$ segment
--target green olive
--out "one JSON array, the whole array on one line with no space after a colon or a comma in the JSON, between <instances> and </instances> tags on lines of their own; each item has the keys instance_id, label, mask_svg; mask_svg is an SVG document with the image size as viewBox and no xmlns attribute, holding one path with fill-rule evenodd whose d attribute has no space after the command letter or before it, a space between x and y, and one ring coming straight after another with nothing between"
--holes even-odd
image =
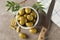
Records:
<instances>
[{"instance_id":1,"label":"green olive","mask_svg":"<svg viewBox=\"0 0 60 40\"><path fill-rule=\"evenodd\" d=\"M37 33L37 29L33 28L28 31L33 34Z\"/></svg>"},{"instance_id":2,"label":"green olive","mask_svg":"<svg viewBox=\"0 0 60 40\"><path fill-rule=\"evenodd\" d=\"M37 17L37 16L35 12L34 11L30 14L35 18Z\"/></svg>"},{"instance_id":3,"label":"green olive","mask_svg":"<svg viewBox=\"0 0 60 40\"><path fill-rule=\"evenodd\" d=\"M18 21L19 19L20 21L20 17L22 16L18 15L16 16Z\"/></svg>"},{"instance_id":4,"label":"green olive","mask_svg":"<svg viewBox=\"0 0 60 40\"><path fill-rule=\"evenodd\" d=\"M27 23L27 19L25 17L25 23Z\"/></svg>"},{"instance_id":5,"label":"green olive","mask_svg":"<svg viewBox=\"0 0 60 40\"><path fill-rule=\"evenodd\" d=\"M33 22L34 24L36 20L34 18Z\"/></svg>"},{"instance_id":6,"label":"green olive","mask_svg":"<svg viewBox=\"0 0 60 40\"><path fill-rule=\"evenodd\" d=\"M25 14L24 17L27 18L27 14Z\"/></svg>"},{"instance_id":7,"label":"green olive","mask_svg":"<svg viewBox=\"0 0 60 40\"><path fill-rule=\"evenodd\" d=\"M26 24L27 27L32 27L33 25L33 23L31 22L29 22L27 23Z\"/></svg>"},{"instance_id":8,"label":"green olive","mask_svg":"<svg viewBox=\"0 0 60 40\"><path fill-rule=\"evenodd\" d=\"M30 21L34 20L33 19L33 16L31 15L27 15L27 19Z\"/></svg>"},{"instance_id":9,"label":"green olive","mask_svg":"<svg viewBox=\"0 0 60 40\"><path fill-rule=\"evenodd\" d=\"M25 20L25 18L26 17L22 16L18 19L21 20Z\"/></svg>"},{"instance_id":10,"label":"green olive","mask_svg":"<svg viewBox=\"0 0 60 40\"><path fill-rule=\"evenodd\" d=\"M24 25L27 21L27 19L26 18L22 16L21 18L20 16L20 25Z\"/></svg>"},{"instance_id":11,"label":"green olive","mask_svg":"<svg viewBox=\"0 0 60 40\"><path fill-rule=\"evenodd\" d=\"M20 20L20 25L24 25L25 21L24 20Z\"/></svg>"},{"instance_id":12,"label":"green olive","mask_svg":"<svg viewBox=\"0 0 60 40\"><path fill-rule=\"evenodd\" d=\"M25 8L25 11L28 15L31 11L31 9L29 8Z\"/></svg>"},{"instance_id":13,"label":"green olive","mask_svg":"<svg viewBox=\"0 0 60 40\"><path fill-rule=\"evenodd\" d=\"M19 15L23 15L24 13L24 9L22 9L19 11Z\"/></svg>"},{"instance_id":14,"label":"green olive","mask_svg":"<svg viewBox=\"0 0 60 40\"><path fill-rule=\"evenodd\" d=\"M22 33L20 33L19 36L20 38L25 39L27 37L26 34Z\"/></svg>"}]
</instances>

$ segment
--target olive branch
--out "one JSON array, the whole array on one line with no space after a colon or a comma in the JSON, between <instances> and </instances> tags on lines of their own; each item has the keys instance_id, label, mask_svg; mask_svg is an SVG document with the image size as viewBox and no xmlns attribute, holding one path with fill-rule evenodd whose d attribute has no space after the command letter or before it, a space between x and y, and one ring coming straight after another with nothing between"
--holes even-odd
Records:
<instances>
[{"instance_id":1,"label":"olive branch","mask_svg":"<svg viewBox=\"0 0 60 40\"><path fill-rule=\"evenodd\" d=\"M8 9L7 11L11 10L13 12L14 11L18 11L21 6L18 4L12 1L7 1L6 7L7 5Z\"/></svg>"},{"instance_id":2,"label":"olive branch","mask_svg":"<svg viewBox=\"0 0 60 40\"><path fill-rule=\"evenodd\" d=\"M22 7L20 4L22 3L26 3L24 2L28 0L26 0L20 3L18 3L11 1L7 1L6 7L7 5L8 9L7 11L11 10L13 12L20 10L18 9ZM43 10L44 8L42 4L40 3L42 2L38 2L34 3L31 7L32 7L37 10Z\"/></svg>"}]
</instances>

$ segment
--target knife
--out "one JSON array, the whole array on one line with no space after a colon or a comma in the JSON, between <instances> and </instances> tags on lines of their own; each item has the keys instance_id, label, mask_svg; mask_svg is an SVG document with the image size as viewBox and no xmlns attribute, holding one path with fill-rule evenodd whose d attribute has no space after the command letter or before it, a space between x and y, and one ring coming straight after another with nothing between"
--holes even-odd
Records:
<instances>
[{"instance_id":1,"label":"knife","mask_svg":"<svg viewBox=\"0 0 60 40\"><path fill-rule=\"evenodd\" d=\"M51 20L51 16L54 8L55 2L55 0L52 0L47 13L46 17L45 17L43 22L42 25L43 25L41 31L39 35L38 40L45 40L45 35L47 31L47 30L49 27Z\"/></svg>"}]
</instances>

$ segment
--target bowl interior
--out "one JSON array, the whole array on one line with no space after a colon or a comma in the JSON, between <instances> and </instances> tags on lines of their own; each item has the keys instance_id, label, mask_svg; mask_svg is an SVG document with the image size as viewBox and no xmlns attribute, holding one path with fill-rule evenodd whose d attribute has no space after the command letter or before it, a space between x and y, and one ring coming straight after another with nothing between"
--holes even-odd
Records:
<instances>
[{"instance_id":1,"label":"bowl interior","mask_svg":"<svg viewBox=\"0 0 60 40\"><path fill-rule=\"evenodd\" d=\"M22 29L27 29L34 28L37 24L39 20L39 14L38 13L34 8L30 7L23 7L21 8L20 8L16 15L16 21L19 27L24 28ZM29 27L21 26L17 20L17 16L19 11L22 9L24 9L25 8L29 8L35 11L35 12L37 16L37 18L35 24L34 23L33 27Z\"/></svg>"}]
</instances>

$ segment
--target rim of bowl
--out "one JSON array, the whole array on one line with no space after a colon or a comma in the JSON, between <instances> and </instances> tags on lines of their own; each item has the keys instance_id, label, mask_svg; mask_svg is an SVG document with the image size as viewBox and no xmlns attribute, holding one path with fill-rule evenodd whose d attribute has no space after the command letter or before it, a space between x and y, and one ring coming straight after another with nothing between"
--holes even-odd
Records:
<instances>
[{"instance_id":1,"label":"rim of bowl","mask_svg":"<svg viewBox=\"0 0 60 40\"><path fill-rule=\"evenodd\" d=\"M19 27L21 27L23 29L27 29L34 28L37 24L39 20L39 15L37 11L32 7L26 6L27 7L23 7L19 9L16 15L16 21ZM18 13L21 9L25 9L23 8L30 8L35 11L35 12L37 15L37 19L34 25L32 26L34 27L30 27L22 26L18 23L17 18Z\"/></svg>"}]
</instances>

